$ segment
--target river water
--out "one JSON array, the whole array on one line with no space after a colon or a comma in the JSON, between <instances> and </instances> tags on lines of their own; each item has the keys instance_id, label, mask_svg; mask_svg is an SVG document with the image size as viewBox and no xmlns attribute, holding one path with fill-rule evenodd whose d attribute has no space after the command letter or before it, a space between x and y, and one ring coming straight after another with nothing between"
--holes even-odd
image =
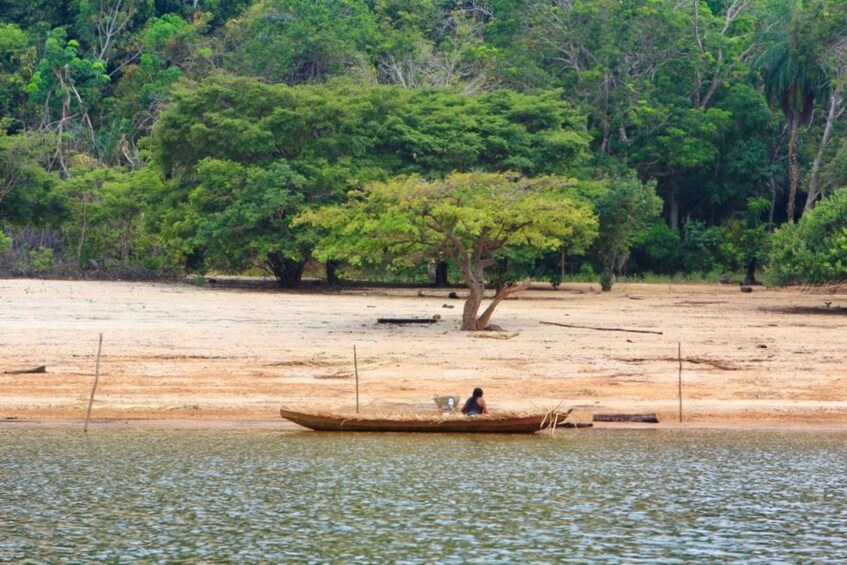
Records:
<instances>
[{"instance_id":1,"label":"river water","mask_svg":"<svg viewBox=\"0 0 847 565\"><path fill-rule=\"evenodd\" d=\"M423 563L676 562L847 563L847 433L683 430L562 430L555 435L507 436L372 434L329 434L252 429L200 430L96 427L85 436L79 429L16 425L0 426L0 563L160 562L321 563Z\"/></svg>"}]
</instances>

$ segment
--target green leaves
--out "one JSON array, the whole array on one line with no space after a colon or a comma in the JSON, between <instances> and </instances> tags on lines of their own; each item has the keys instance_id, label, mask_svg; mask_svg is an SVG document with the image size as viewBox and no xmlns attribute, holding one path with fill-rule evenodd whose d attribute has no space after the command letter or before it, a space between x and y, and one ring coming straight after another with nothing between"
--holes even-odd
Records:
<instances>
[{"instance_id":1,"label":"green leaves","mask_svg":"<svg viewBox=\"0 0 847 565\"><path fill-rule=\"evenodd\" d=\"M662 210L662 202L655 192L655 182L642 183L633 172L628 175L608 180L608 189L600 195L596 202L596 209L600 222L599 235L593 247L602 264L601 285L604 291L611 290L615 271L619 270L628 258L630 249L638 237L649 228Z\"/></svg>"},{"instance_id":2,"label":"green leaves","mask_svg":"<svg viewBox=\"0 0 847 565\"><path fill-rule=\"evenodd\" d=\"M797 223L787 223L774 233L771 242L770 262L768 272L776 284L785 284L796 283L810 285L838 284L847 280L847 189L842 188L820 202L811 210L805 213Z\"/></svg>"},{"instance_id":3,"label":"green leaves","mask_svg":"<svg viewBox=\"0 0 847 565\"><path fill-rule=\"evenodd\" d=\"M505 247L529 246L538 252L573 245L586 245L596 234L596 219L589 205L570 196L568 187L576 181L555 177L538 177L530 179L511 173L455 173L442 180L428 181L416 176L395 178L385 183L374 183L353 194L346 203L306 212L296 222L309 223L328 230L314 252L322 260L346 258L359 262L399 262L449 256L466 271L479 278L485 268L492 265L498 253Z\"/></svg>"},{"instance_id":4,"label":"green leaves","mask_svg":"<svg viewBox=\"0 0 847 565\"><path fill-rule=\"evenodd\" d=\"M190 193L182 215L184 220L180 225L181 237L185 238L190 248L202 250L202 268L237 273L252 267L261 266L272 253L305 262L309 252L307 229L292 229L291 221L304 205L304 178L299 175L284 161L277 161L267 167L245 166L232 161L216 159L205 159L198 164L198 184Z\"/></svg>"}]
</instances>

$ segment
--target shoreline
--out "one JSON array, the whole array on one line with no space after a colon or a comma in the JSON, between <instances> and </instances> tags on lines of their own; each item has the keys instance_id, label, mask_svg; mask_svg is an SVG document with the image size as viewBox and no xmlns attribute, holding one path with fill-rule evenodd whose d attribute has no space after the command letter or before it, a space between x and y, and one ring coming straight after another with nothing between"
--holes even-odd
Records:
<instances>
[{"instance_id":1,"label":"shoreline","mask_svg":"<svg viewBox=\"0 0 847 565\"><path fill-rule=\"evenodd\" d=\"M594 422L592 427L584 428L565 428L556 431L556 435L563 435L575 433L589 433L593 430L619 431L624 430L684 431L761 431L784 432L847 432L847 425L780 422L670 422L648 423ZM315 432L283 419L169 419L140 417L138 418L120 418L92 419L89 423L89 429L125 428L130 429L201 430L245 430L254 429L287 432L332 433L363 433L361 432ZM64 419L36 419L16 418L14 419L0 419L0 430L19 427L56 428L60 429L77 428L82 431L84 420ZM467 434L445 434L449 435L469 435Z\"/></svg>"}]
</instances>

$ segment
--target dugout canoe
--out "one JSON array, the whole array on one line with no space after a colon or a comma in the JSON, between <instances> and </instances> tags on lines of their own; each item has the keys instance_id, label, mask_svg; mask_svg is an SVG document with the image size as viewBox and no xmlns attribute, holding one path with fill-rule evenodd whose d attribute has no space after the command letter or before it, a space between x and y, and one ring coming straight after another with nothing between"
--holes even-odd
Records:
<instances>
[{"instance_id":1,"label":"dugout canoe","mask_svg":"<svg viewBox=\"0 0 847 565\"><path fill-rule=\"evenodd\" d=\"M283 408L279 411L283 418L301 426L317 431L436 433L485 433L528 434L547 429L563 421L571 411L557 412L553 411L527 414L507 413L492 414L469 417L454 413L423 415L393 415L335 414L320 412L307 412L295 411Z\"/></svg>"}]
</instances>

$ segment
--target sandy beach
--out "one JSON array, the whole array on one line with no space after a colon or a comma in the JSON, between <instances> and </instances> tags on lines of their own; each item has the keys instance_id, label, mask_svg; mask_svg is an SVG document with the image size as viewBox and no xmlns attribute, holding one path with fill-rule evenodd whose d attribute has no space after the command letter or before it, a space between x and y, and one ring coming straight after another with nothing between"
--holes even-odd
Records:
<instances>
[{"instance_id":1,"label":"sandy beach","mask_svg":"<svg viewBox=\"0 0 847 565\"><path fill-rule=\"evenodd\" d=\"M600 293L597 284L565 284L556 290L541 285L499 306L493 320L504 332L459 332L462 301L448 298L448 290L427 288L352 288L295 292L152 283L0 280L0 422L78 422L84 418L94 376L99 333L103 335L100 375L92 416L98 422L153 422L164 425L280 424L279 406L348 410L355 406L353 347L357 353L362 411L433 411L433 395L467 396L475 386L481 386L492 410L524 410L574 407L573 420L589 421L596 413L656 413L663 425L678 425L678 350L681 346L683 426L847 428L847 336L847 295L821 290L756 288L749 294L732 285L673 285L617 284L611 293ZM438 323L406 325L377 324L377 318L429 318L440 315ZM9 374L44 364L47 373Z\"/></svg>"}]
</instances>

